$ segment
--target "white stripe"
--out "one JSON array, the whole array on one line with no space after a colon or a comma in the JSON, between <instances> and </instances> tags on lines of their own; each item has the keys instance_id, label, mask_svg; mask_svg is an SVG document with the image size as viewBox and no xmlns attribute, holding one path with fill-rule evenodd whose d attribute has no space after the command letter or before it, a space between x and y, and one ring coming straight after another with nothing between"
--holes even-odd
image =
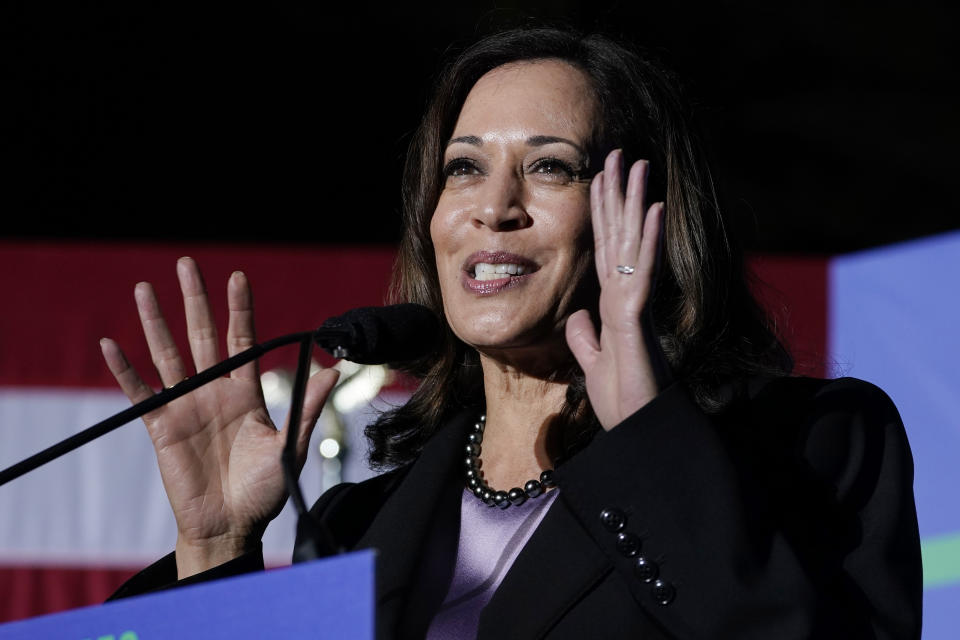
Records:
<instances>
[{"instance_id":1,"label":"white stripe","mask_svg":"<svg viewBox=\"0 0 960 640\"><path fill-rule=\"evenodd\" d=\"M150 562L172 550L176 536L175 523L159 477L153 450L141 421L124 427L0 488L0 563L10 565L70 565L139 566ZM129 406L125 397L119 392L95 390L0 388L0 467L4 468ZM268 565L289 563L295 529L295 518L289 503L264 536L264 550ZM361 439L362 427L371 417L371 408L366 407L343 418L352 445L344 464L344 479L356 481L371 475L363 462L366 448ZM308 504L322 493L322 464L316 449L321 430L318 426L301 482ZM273 418L281 424L285 406ZM403 396L393 396L389 404L403 402Z\"/></svg>"}]
</instances>

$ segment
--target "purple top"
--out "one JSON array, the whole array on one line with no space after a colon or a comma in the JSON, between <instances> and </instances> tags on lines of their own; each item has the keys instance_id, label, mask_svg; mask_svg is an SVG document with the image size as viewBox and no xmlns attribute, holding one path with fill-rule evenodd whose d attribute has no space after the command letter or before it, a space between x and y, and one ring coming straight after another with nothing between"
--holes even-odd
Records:
<instances>
[{"instance_id":1,"label":"purple top","mask_svg":"<svg viewBox=\"0 0 960 640\"><path fill-rule=\"evenodd\" d=\"M447 640L476 638L480 614L493 595L517 556L541 521L556 498L557 490L553 489L543 496L503 510L486 506L468 490L463 491L461 502L461 519L456 564L450 588L427 632L427 640Z\"/></svg>"}]
</instances>

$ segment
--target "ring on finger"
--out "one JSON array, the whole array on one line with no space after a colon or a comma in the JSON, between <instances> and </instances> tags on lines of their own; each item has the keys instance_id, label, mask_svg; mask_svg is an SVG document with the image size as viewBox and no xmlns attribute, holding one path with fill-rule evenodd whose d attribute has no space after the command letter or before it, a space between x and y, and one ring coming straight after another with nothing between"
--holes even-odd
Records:
<instances>
[{"instance_id":1,"label":"ring on finger","mask_svg":"<svg viewBox=\"0 0 960 640\"><path fill-rule=\"evenodd\" d=\"M634 266L620 265L616 265L616 271L622 274L629 275L633 274L636 270Z\"/></svg>"}]
</instances>

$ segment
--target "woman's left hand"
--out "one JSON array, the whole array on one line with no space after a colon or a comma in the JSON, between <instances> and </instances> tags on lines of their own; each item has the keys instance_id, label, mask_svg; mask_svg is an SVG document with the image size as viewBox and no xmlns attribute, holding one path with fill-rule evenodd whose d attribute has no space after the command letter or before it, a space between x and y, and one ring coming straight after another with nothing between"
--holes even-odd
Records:
<instances>
[{"instance_id":1,"label":"woman's left hand","mask_svg":"<svg viewBox=\"0 0 960 640\"><path fill-rule=\"evenodd\" d=\"M630 170L625 193L621 183L622 151L616 149L607 156L604 170L596 175L591 186L591 204L596 266L601 290L599 305L601 328L599 338L587 310L580 310L571 315L566 324L566 339L571 350L585 374L587 392L595 414L605 430L611 429L653 399L660 390L653 361L661 355L650 350L659 348L651 335L645 336L642 315L653 285L661 224L664 208L663 203L652 204L645 212L645 190L649 163L643 160L635 162Z\"/></svg>"}]
</instances>

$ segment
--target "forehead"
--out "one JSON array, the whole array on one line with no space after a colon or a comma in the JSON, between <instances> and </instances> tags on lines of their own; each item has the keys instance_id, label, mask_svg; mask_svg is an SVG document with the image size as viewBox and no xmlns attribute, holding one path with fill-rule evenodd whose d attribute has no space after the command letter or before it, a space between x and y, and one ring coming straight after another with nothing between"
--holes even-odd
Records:
<instances>
[{"instance_id":1,"label":"forehead","mask_svg":"<svg viewBox=\"0 0 960 640\"><path fill-rule=\"evenodd\" d=\"M582 141L591 135L597 109L591 84L585 73L566 62L552 59L511 63L493 69L480 78L467 96L456 123L454 135L475 135L485 139L513 132L526 134L575 136Z\"/></svg>"}]
</instances>

